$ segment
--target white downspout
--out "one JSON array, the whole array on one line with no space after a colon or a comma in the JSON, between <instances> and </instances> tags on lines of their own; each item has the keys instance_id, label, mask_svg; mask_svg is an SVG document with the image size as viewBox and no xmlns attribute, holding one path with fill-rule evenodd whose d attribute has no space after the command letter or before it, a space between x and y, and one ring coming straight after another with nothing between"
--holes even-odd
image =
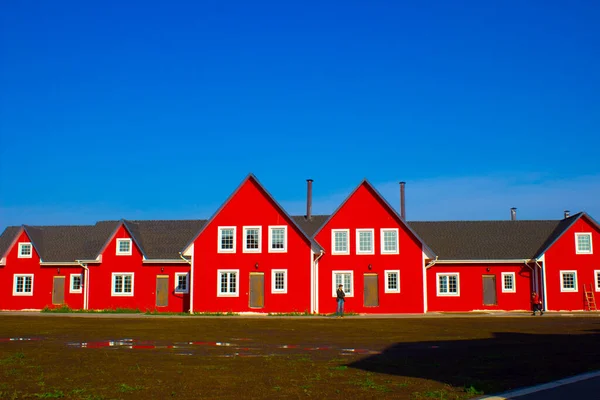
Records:
<instances>
[{"instance_id":1,"label":"white downspout","mask_svg":"<svg viewBox=\"0 0 600 400\"><path fill-rule=\"evenodd\" d=\"M89 295L89 269L87 265L79 260L75 260L84 270L84 295L83 308L84 310L88 310Z\"/></svg>"},{"instance_id":2,"label":"white downspout","mask_svg":"<svg viewBox=\"0 0 600 400\"><path fill-rule=\"evenodd\" d=\"M313 299L314 303L313 310L314 313L318 314L319 310L318 297L318 291L319 287L318 282L318 262L320 258L324 255L324 251L320 249L320 254L318 255L316 259L314 259L313 264L314 277L313 282L314 294Z\"/></svg>"},{"instance_id":3,"label":"white downspout","mask_svg":"<svg viewBox=\"0 0 600 400\"><path fill-rule=\"evenodd\" d=\"M427 314L428 308L428 304L427 283L427 269L435 265L438 259L437 255L436 258L426 265L424 266L423 273L423 293L424 299L423 297L424 307L423 312ZM425 263L426 258L425 253L423 253L423 260Z\"/></svg>"},{"instance_id":4,"label":"white downspout","mask_svg":"<svg viewBox=\"0 0 600 400\"><path fill-rule=\"evenodd\" d=\"M193 315L193 275L192 277L193 271L193 263L194 259L193 256L191 261L185 258L182 254L182 252L179 252L178 254L180 258L190 265L191 266L190 271L189 283L190 287L189 286L190 302L190 308L189 313ZM192 255L193 254L193 250L192 251ZM192 250L193 246L192 244Z\"/></svg>"}]
</instances>

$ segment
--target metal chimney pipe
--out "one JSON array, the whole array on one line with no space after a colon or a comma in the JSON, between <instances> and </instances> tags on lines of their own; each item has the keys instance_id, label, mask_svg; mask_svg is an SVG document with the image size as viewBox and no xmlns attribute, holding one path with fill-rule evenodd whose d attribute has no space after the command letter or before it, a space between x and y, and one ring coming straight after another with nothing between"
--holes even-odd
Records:
<instances>
[{"instance_id":1,"label":"metal chimney pipe","mask_svg":"<svg viewBox=\"0 0 600 400\"><path fill-rule=\"evenodd\" d=\"M402 220L406 220L405 205L405 186L406 182L401 181L403 182L399 182L400 186L400 215Z\"/></svg>"},{"instance_id":2,"label":"metal chimney pipe","mask_svg":"<svg viewBox=\"0 0 600 400\"><path fill-rule=\"evenodd\" d=\"M514 221L517 219L516 214L516 212L517 208L513 207L510 209L511 215L511 220Z\"/></svg>"},{"instance_id":3,"label":"metal chimney pipe","mask_svg":"<svg viewBox=\"0 0 600 400\"><path fill-rule=\"evenodd\" d=\"M564 217L565 219L570 217L570 211L568 210L564 210Z\"/></svg>"},{"instance_id":4,"label":"metal chimney pipe","mask_svg":"<svg viewBox=\"0 0 600 400\"><path fill-rule=\"evenodd\" d=\"M311 179L307 179L307 207L306 216L307 220L310 220L312 216L312 186L313 180Z\"/></svg>"}]
</instances>

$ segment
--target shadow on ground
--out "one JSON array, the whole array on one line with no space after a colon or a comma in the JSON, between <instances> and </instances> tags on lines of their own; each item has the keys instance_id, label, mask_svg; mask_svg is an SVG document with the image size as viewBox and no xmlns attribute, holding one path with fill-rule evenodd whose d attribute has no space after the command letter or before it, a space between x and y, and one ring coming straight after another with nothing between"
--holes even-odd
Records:
<instances>
[{"instance_id":1,"label":"shadow on ground","mask_svg":"<svg viewBox=\"0 0 600 400\"><path fill-rule=\"evenodd\" d=\"M398 343L383 350L380 354L369 356L348 364L349 367L371 372L422 378L446 383L456 387L473 387L486 393L499 392L551 381L592 370L600 369L600 329L596 329L585 334L538 334L495 332L491 338L470 340L428 341L412 343Z\"/></svg>"}]
</instances>

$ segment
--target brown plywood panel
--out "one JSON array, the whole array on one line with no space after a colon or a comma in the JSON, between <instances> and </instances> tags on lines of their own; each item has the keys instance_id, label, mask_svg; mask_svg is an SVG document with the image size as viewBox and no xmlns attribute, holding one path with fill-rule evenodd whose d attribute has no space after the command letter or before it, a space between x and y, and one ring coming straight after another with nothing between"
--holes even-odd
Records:
<instances>
[{"instance_id":1,"label":"brown plywood panel","mask_svg":"<svg viewBox=\"0 0 600 400\"><path fill-rule=\"evenodd\" d=\"M264 273L250 273L250 293L249 306L252 308L260 308L264 307Z\"/></svg>"},{"instance_id":2,"label":"brown plywood panel","mask_svg":"<svg viewBox=\"0 0 600 400\"><path fill-rule=\"evenodd\" d=\"M53 305L58 305L64 304L65 286L65 276L55 276L53 279L52 303Z\"/></svg>"},{"instance_id":3,"label":"brown plywood panel","mask_svg":"<svg viewBox=\"0 0 600 400\"><path fill-rule=\"evenodd\" d=\"M168 306L169 290L169 280L168 276L157 276L156 285L156 307L163 307Z\"/></svg>"},{"instance_id":4,"label":"brown plywood panel","mask_svg":"<svg viewBox=\"0 0 600 400\"><path fill-rule=\"evenodd\" d=\"M483 281L482 280L483 289L483 305L497 305L496 281L496 275L482 275Z\"/></svg>"},{"instance_id":5,"label":"brown plywood panel","mask_svg":"<svg viewBox=\"0 0 600 400\"><path fill-rule=\"evenodd\" d=\"M378 285L378 274L364 274L364 307L374 307L379 306Z\"/></svg>"}]
</instances>

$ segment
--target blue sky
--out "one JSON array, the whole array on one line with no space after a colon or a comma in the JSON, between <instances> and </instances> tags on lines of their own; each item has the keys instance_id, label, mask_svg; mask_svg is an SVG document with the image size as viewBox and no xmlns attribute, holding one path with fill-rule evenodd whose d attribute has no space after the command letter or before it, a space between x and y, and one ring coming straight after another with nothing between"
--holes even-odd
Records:
<instances>
[{"instance_id":1,"label":"blue sky","mask_svg":"<svg viewBox=\"0 0 600 400\"><path fill-rule=\"evenodd\" d=\"M597 156L600 140L600 3L593 1L461 1L268 2L190 1L160 2L0 1L0 227L24 224L89 224L102 219L181 219L209 217L251 171L291 214L305 213L306 178L314 179L314 213L330 213L363 178L368 178L392 204L398 205L398 181L406 180L408 220L507 219L510 207L518 207L518 219L560 219L563 210L585 211L600 220L600 163Z\"/></svg>"}]
</instances>

